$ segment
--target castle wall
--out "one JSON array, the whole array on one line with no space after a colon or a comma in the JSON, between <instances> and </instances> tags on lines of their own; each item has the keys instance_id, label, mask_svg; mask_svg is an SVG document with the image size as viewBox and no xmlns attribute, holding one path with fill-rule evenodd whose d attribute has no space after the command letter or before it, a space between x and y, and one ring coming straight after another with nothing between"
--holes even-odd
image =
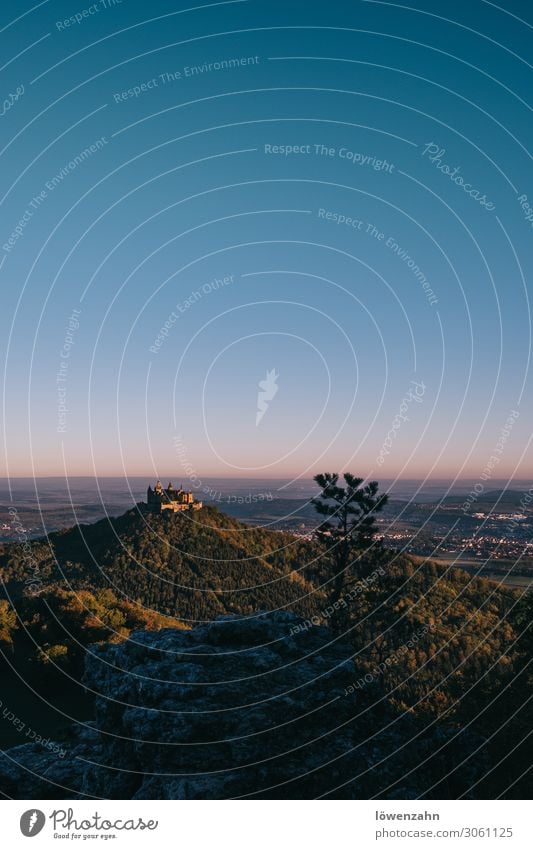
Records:
<instances>
[{"instance_id":1,"label":"castle wall","mask_svg":"<svg viewBox=\"0 0 533 849\"><path fill-rule=\"evenodd\" d=\"M199 509L203 506L201 501L196 501L192 492L187 492L183 490L176 490L170 487L165 490L158 484L155 489L148 487L147 494L147 507L150 512L160 513L166 510L176 513L191 509Z\"/></svg>"}]
</instances>

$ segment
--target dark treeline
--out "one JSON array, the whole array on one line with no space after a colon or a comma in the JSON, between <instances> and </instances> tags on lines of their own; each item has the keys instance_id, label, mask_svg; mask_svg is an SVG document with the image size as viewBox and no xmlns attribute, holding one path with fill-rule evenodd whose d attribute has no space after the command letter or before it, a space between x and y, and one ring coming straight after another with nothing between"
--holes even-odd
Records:
<instances>
[{"instance_id":1,"label":"dark treeline","mask_svg":"<svg viewBox=\"0 0 533 849\"><path fill-rule=\"evenodd\" d=\"M531 598L455 569L432 564L416 565L406 556L374 545L358 552L348 580L332 581L327 540L303 541L286 534L245 526L210 507L190 515L145 516L133 509L121 517L60 532L30 544L31 556L18 545L4 546L0 556L3 598L0 602L0 648L9 662L50 693L61 682L81 679L86 645L124 640L133 629L186 628L224 614L249 614L282 608L303 617L302 629L321 623L331 628L332 639L348 639L354 656L353 682L343 697L370 706L377 723L380 711L402 717L418 729L417 751L436 758L441 740L444 752L464 752L474 797L491 798L502 793L511 798L527 798L531 793L531 749L527 737L533 723L531 704ZM467 788L465 781L454 783L454 762L429 796L453 799Z\"/></svg>"}]
</instances>

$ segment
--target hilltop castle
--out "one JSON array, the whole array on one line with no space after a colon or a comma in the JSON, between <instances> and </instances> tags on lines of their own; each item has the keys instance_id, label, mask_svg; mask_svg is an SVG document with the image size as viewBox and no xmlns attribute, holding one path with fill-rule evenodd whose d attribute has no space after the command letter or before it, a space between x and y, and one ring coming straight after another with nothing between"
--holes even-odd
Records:
<instances>
[{"instance_id":1,"label":"hilltop castle","mask_svg":"<svg viewBox=\"0 0 533 849\"><path fill-rule=\"evenodd\" d=\"M197 510L202 507L202 502L195 499L192 492L185 491L181 488L175 489L170 482L165 490L160 483L159 479L154 488L148 485L147 494L147 511L155 513L161 513L166 510L174 512L179 512L192 509Z\"/></svg>"}]
</instances>

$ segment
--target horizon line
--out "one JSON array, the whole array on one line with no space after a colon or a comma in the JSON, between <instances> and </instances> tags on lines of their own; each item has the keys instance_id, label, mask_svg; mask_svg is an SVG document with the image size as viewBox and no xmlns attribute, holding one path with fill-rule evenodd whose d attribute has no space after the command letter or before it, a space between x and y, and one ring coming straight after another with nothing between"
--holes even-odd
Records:
<instances>
[{"instance_id":1,"label":"horizon line","mask_svg":"<svg viewBox=\"0 0 533 849\"><path fill-rule=\"evenodd\" d=\"M130 480L135 478L139 479L162 480L168 478L178 480L179 476L165 474L155 478L153 473L139 474L123 474L73 474L68 476L56 474L33 475L25 474L0 476L0 480L6 481L19 480L46 480L50 479L67 481L77 478L94 480L117 479ZM405 477L401 476L381 477L380 480L390 482L409 482L425 480L431 482L469 481L478 479L479 475L467 475L444 477L436 477L420 475L419 477ZM313 476L307 477L293 477L256 476L220 475L203 473L204 478L219 480L263 480L292 481L296 483L300 481L313 482ZM504 476L485 481L490 487L491 483L505 481L509 483L516 481L531 481L532 477L514 477ZM340 478L344 473L338 472ZM364 480L368 479L363 476L359 475ZM189 485L194 485L189 480Z\"/></svg>"}]
</instances>

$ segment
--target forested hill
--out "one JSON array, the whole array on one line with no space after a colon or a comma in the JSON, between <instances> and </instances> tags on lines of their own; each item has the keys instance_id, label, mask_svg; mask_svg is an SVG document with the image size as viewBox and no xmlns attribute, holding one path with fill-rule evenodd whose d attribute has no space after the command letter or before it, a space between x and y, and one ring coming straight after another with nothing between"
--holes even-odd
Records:
<instances>
[{"instance_id":1,"label":"forested hill","mask_svg":"<svg viewBox=\"0 0 533 849\"><path fill-rule=\"evenodd\" d=\"M18 545L4 546L0 559L2 578L16 598L33 579L42 582L40 589L58 585L66 589L111 589L117 595L163 614L177 616L183 621L209 620L224 613L251 613L256 611L289 607L302 614L311 614L316 606L316 590L301 576L301 569L313 556L312 547L287 534L250 527L221 513L214 506L192 513L146 515L134 509L121 516L49 534L48 538L30 543L31 556Z\"/></svg>"},{"instance_id":2,"label":"forested hill","mask_svg":"<svg viewBox=\"0 0 533 849\"><path fill-rule=\"evenodd\" d=\"M5 598L0 598L0 648L6 661L0 672L7 677L11 658L19 674L50 702L63 697L68 716L80 695L84 664L94 645L121 644L134 631L190 627L229 613L240 617L283 609L333 628L317 560L318 544L285 534L246 526L210 507L191 514L145 516L133 509L120 517L58 532L24 546L11 544L0 551L0 573ZM353 684L347 687L346 698L368 699L431 730L436 720L443 743L467 727L472 752L481 751L484 763L475 754L471 762L489 777L475 791L493 797L512 785L512 795L528 797L527 767L531 757L527 739L533 720L530 701L532 644L528 624L531 620L533 598L450 567L429 563L418 564L396 551L380 549L378 570L361 572L347 603L344 635L353 657ZM41 705L29 708L27 687L16 704L32 728L41 728ZM437 789L445 799L463 791L454 785ZM18 680L11 674L10 695L15 699ZM446 769L453 770L458 754L453 751ZM426 742L430 752L438 747L433 736ZM81 716L89 715L88 705L80 705ZM306 635L309 624L298 632Z\"/></svg>"}]
</instances>

